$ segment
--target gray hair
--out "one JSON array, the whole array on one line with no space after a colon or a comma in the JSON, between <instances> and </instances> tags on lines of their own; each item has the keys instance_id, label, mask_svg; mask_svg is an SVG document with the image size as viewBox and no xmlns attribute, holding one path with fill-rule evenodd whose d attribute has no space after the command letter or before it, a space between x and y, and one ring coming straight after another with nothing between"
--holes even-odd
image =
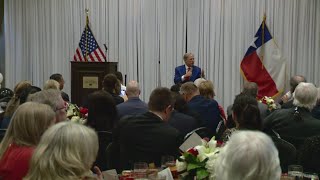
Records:
<instances>
[{"instance_id":1,"label":"gray hair","mask_svg":"<svg viewBox=\"0 0 320 180\"><path fill-rule=\"evenodd\" d=\"M140 93L140 89L139 85L137 81L130 81L127 86L126 89L126 93L128 97L138 97Z\"/></svg>"},{"instance_id":2,"label":"gray hair","mask_svg":"<svg viewBox=\"0 0 320 180\"><path fill-rule=\"evenodd\" d=\"M293 104L299 107L302 107L312 110L314 106L315 106L317 101L318 91L316 87L311 83L307 83L301 82L296 88L293 94L294 99Z\"/></svg>"},{"instance_id":3,"label":"gray hair","mask_svg":"<svg viewBox=\"0 0 320 180\"><path fill-rule=\"evenodd\" d=\"M226 145L222 149L219 154L217 159L215 165L216 176L217 180L257 180L255 179L264 180L269 180L280 179L281 174L281 170L278 156L278 152L273 142L270 137L263 133L258 131L238 131L233 133Z\"/></svg>"},{"instance_id":4,"label":"gray hair","mask_svg":"<svg viewBox=\"0 0 320 180\"><path fill-rule=\"evenodd\" d=\"M43 88L44 90L53 89L59 90L60 85L58 81L51 79L50 79L46 81Z\"/></svg>"},{"instance_id":5,"label":"gray hair","mask_svg":"<svg viewBox=\"0 0 320 180\"><path fill-rule=\"evenodd\" d=\"M56 111L58 107L60 99L62 99L61 95L61 91L53 89L49 89L47 90L43 90L31 95L28 97L28 101L36 102L49 105L53 110L54 111Z\"/></svg>"},{"instance_id":6,"label":"gray hair","mask_svg":"<svg viewBox=\"0 0 320 180\"><path fill-rule=\"evenodd\" d=\"M198 88L199 86L202 82L208 81L207 80L203 78L199 78L195 80L194 83Z\"/></svg>"}]
</instances>

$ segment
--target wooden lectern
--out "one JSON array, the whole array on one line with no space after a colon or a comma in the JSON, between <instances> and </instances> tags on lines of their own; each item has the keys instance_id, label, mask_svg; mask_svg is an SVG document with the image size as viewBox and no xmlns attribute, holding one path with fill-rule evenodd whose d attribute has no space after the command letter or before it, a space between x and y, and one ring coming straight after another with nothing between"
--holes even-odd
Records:
<instances>
[{"instance_id":1,"label":"wooden lectern","mask_svg":"<svg viewBox=\"0 0 320 180\"><path fill-rule=\"evenodd\" d=\"M87 104L87 98L89 94L97 90L103 89L102 88L102 82L105 75L109 73L113 73L117 71L117 62L108 62L104 63L98 62L71 62L71 102L77 104L78 106L82 106Z\"/></svg>"}]
</instances>

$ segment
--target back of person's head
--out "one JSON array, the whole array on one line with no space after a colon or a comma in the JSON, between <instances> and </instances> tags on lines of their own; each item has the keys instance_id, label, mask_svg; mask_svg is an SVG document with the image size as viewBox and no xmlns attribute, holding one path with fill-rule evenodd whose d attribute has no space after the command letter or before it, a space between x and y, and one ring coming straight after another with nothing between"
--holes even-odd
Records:
<instances>
[{"instance_id":1,"label":"back of person's head","mask_svg":"<svg viewBox=\"0 0 320 180\"><path fill-rule=\"evenodd\" d=\"M31 82L29 81L21 81L15 86L14 90L14 94L13 96L8 103L6 109L4 116L7 117L11 117L20 104L20 97L22 92L27 88L31 86Z\"/></svg>"},{"instance_id":2,"label":"back of person's head","mask_svg":"<svg viewBox=\"0 0 320 180\"><path fill-rule=\"evenodd\" d=\"M278 152L275 146L270 137L265 134L261 132L255 131L237 131L232 134L228 142L222 149L219 154L215 164L216 179L219 180L275 180L280 179L281 174L281 170L278 156Z\"/></svg>"},{"instance_id":3,"label":"back of person's head","mask_svg":"<svg viewBox=\"0 0 320 180\"><path fill-rule=\"evenodd\" d=\"M59 90L60 85L58 81L51 79L50 79L46 81L43 88L44 90L53 89Z\"/></svg>"},{"instance_id":4,"label":"back of person's head","mask_svg":"<svg viewBox=\"0 0 320 180\"><path fill-rule=\"evenodd\" d=\"M256 98L256 97L258 93L258 85L256 83L252 82L246 82L244 85L242 93L245 94L249 95L255 98Z\"/></svg>"},{"instance_id":5,"label":"back of person's head","mask_svg":"<svg viewBox=\"0 0 320 180\"><path fill-rule=\"evenodd\" d=\"M179 112L184 113L188 112L188 108L187 103L181 94L177 94L175 93L173 94L174 102L174 109L178 111Z\"/></svg>"},{"instance_id":6,"label":"back of person's head","mask_svg":"<svg viewBox=\"0 0 320 180\"><path fill-rule=\"evenodd\" d=\"M249 95L245 94L240 94L238 95L237 95L234 101L232 109L233 111L233 118L238 124L238 128L243 129L260 130L262 127L262 121L260 117L260 113L256 99Z\"/></svg>"},{"instance_id":7,"label":"back of person's head","mask_svg":"<svg viewBox=\"0 0 320 180\"><path fill-rule=\"evenodd\" d=\"M192 82L187 82L183 84L182 84L180 89L180 93L182 94L186 94L190 95L191 94L199 93L199 91L196 85Z\"/></svg>"},{"instance_id":8,"label":"back of person's head","mask_svg":"<svg viewBox=\"0 0 320 180\"><path fill-rule=\"evenodd\" d=\"M319 162L320 156L320 136L318 135L319 136L315 136L307 138L304 143L300 151L298 159L299 161L298 163L302 165L305 172L315 172L319 173L320 171L320 160Z\"/></svg>"},{"instance_id":9,"label":"back of person's head","mask_svg":"<svg viewBox=\"0 0 320 180\"><path fill-rule=\"evenodd\" d=\"M43 90L33 94L29 95L27 101L36 102L49 105L56 114L56 121L58 122L66 120L66 111L65 103L61 96L61 91L53 89L49 89L47 90Z\"/></svg>"},{"instance_id":10,"label":"back of person's head","mask_svg":"<svg viewBox=\"0 0 320 180\"><path fill-rule=\"evenodd\" d=\"M307 109L312 110L314 106L315 106L317 101L318 91L316 87L311 83L307 83L301 82L296 88L293 95L294 99L293 103L295 106L307 108Z\"/></svg>"},{"instance_id":11,"label":"back of person's head","mask_svg":"<svg viewBox=\"0 0 320 180\"><path fill-rule=\"evenodd\" d=\"M118 71L114 73L117 78L120 82L121 83L123 83L123 76L121 72Z\"/></svg>"},{"instance_id":12,"label":"back of person's head","mask_svg":"<svg viewBox=\"0 0 320 180\"><path fill-rule=\"evenodd\" d=\"M108 92L112 94L116 94L116 95L120 94L121 89L121 85L120 82L114 74L108 74L104 77L103 82L103 89Z\"/></svg>"},{"instance_id":13,"label":"back of person's head","mask_svg":"<svg viewBox=\"0 0 320 180\"><path fill-rule=\"evenodd\" d=\"M208 80L206 81L204 81L200 83L198 87L199 89L200 95L201 95L208 99L213 99L215 95L214 91L214 87L212 82Z\"/></svg>"},{"instance_id":14,"label":"back of person's head","mask_svg":"<svg viewBox=\"0 0 320 180\"><path fill-rule=\"evenodd\" d=\"M171 93L169 89L165 87L159 87L155 89L154 89L151 94L149 100L148 104L149 110L154 111L161 112L165 110L168 106L173 106L173 98Z\"/></svg>"},{"instance_id":15,"label":"back of person's head","mask_svg":"<svg viewBox=\"0 0 320 180\"><path fill-rule=\"evenodd\" d=\"M103 90L99 90L94 92L88 96L88 119L87 124L91 127L95 129L97 131L105 131L109 130L113 128L113 124L117 117L117 111L115 103L111 95Z\"/></svg>"},{"instance_id":16,"label":"back of person's head","mask_svg":"<svg viewBox=\"0 0 320 180\"><path fill-rule=\"evenodd\" d=\"M198 88L199 86L202 82L208 81L207 80L203 78L199 78L195 80L194 83Z\"/></svg>"},{"instance_id":17,"label":"back of person's head","mask_svg":"<svg viewBox=\"0 0 320 180\"><path fill-rule=\"evenodd\" d=\"M71 122L61 122L51 127L44 133L38 146L34 152L31 162L29 171L25 179L39 180L42 179L51 180L74 179L85 179L85 177L89 172L92 165L96 158L98 150L98 137L94 130L85 126Z\"/></svg>"},{"instance_id":18,"label":"back of person's head","mask_svg":"<svg viewBox=\"0 0 320 180\"><path fill-rule=\"evenodd\" d=\"M18 108L12 117L8 128L0 146L0 159L4 153L11 143L14 143L18 145L25 146L36 146L39 142L42 135L48 127L54 124L55 118L55 114L52 110L48 105L32 102L28 102L19 106Z\"/></svg>"},{"instance_id":19,"label":"back of person's head","mask_svg":"<svg viewBox=\"0 0 320 180\"><path fill-rule=\"evenodd\" d=\"M29 95L32 94L36 93L37 92L41 91L41 88L40 88L36 86L31 86L25 89L24 90L21 94L20 97L20 105L26 102Z\"/></svg>"},{"instance_id":20,"label":"back of person's head","mask_svg":"<svg viewBox=\"0 0 320 180\"><path fill-rule=\"evenodd\" d=\"M129 97L138 97L140 94L140 90L139 83L136 81L131 81L127 84L126 89L126 95Z\"/></svg>"},{"instance_id":21,"label":"back of person's head","mask_svg":"<svg viewBox=\"0 0 320 180\"><path fill-rule=\"evenodd\" d=\"M62 90L64 86L64 82L65 83L62 75L58 73L54 74L52 74L49 79L51 79L57 81L59 84L59 89Z\"/></svg>"},{"instance_id":22,"label":"back of person's head","mask_svg":"<svg viewBox=\"0 0 320 180\"><path fill-rule=\"evenodd\" d=\"M172 85L170 89L170 91L175 92L173 93L178 93L179 94L180 93L180 89L181 85L179 82L178 84Z\"/></svg>"},{"instance_id":23,"label":"back of person's head","mask_svg":"<svg viewBox=\"0 0 320 180\"><path fill-rule=\"evenodd\" d=\"M298 85L299 83L303 82L307 82L305 77L301 75L295 75L291 77L290 80L290 91L293 93Z\"/></svg>"}]
</instances>

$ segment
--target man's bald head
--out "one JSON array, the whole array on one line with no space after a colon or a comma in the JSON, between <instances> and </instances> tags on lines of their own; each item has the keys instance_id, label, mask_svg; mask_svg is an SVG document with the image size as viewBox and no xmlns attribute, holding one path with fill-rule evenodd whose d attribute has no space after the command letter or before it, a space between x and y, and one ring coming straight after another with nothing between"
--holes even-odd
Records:
<instances>
[{"instance_id":1,"label":"man's bald head","mask_svg":"<svg viewBox=\"0 0 320 180\"><path fill-rule=\"evenodd\" d=\"M139 97L140 93L140 89L139 84L138 82L133 80L134 81L131 81L127 84L126 89L126 95L129 97Z\"/></svg>"}]
</instances>

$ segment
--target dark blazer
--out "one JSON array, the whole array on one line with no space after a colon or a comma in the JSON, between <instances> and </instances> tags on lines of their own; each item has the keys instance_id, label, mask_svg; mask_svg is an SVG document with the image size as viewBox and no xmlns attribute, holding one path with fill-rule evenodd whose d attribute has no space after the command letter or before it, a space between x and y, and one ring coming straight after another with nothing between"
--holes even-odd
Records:
<instances>
[{"instance_id":1,"label":"dark blazer","mask_svg":"<svg viewBox=\"0 0 320 180\"><path fill-rule=\"evenodd\" d=\"M149 112L140 115L130 116L126 117L120 120L118 127L114 131L114 142L119 144L120 150L120 169L132 169L134 162L145 162L150 163L154 162L158 168L161 164L161 157L165 155L179 156L179 147L182 142L182 138L178 131L167 123L163 121L160 117L153 113Z\"/></svg>"},{"instance_id":2,"label":"dark blazer","mask_svg":"<svg viewBox=\"0 0 320 180\"><path fill-rule=\"evenodd\" d=\"M139 97L130 97L126 102L118 104L117 107L119 119L120 119L126 115L131 115L140 114L144 113L148 111L148 107L146 103L142 101L141 101Z\"/></svg>"},{"instance_id":3,"label":"dark blazer","mask_svg":"<svg viewBox=\"0 0 320 180\"><path fill-rule=\"evenodd\" d=\"M315 118L320 120L320 103L318 103L313 109L311 112L312 112L312 116Z\"/></svg>"},{"instance_id":4,"label":"dark blazer","mask_svg":"<svg viewBox=\"0 0 320 180\"><path fill-rule=\"evenodd\" d=\"M288 109L294 107L293 103L293 99L281 105L281 108L284 109Z\"/></svg>"},{"instance_id":5,"label":"dark blazer","mask_svg":"<svg viewBox=\"0 0 320 180\"><path fill-rule=\"evenodd\" d=\"M174 83L176 84L181 83L183 83L188 82L186 80L182 82L182 81L181 77L186 74L186 69L185 65L180 65L182 66L179 66L175 68ZM196 66L192 66L192 75L188 81L192 81L193 82L197 79L201 77L201 68L200 68Z\"/></svg>"},{"instance_id":6,"label":"dark blazer","mask_svg":"<svg viewBox=\"0 0 320 180\"><path fill-rule=\"evenodd\" d=\"M199 124L197 120L193 117L182 113L175 110L172 113L170 118L168 122L171 126L177 129L183 136L183 138L186 134L199 127Z\"/></svg>"},{"instance_id":7,"label":"dark blazer","mask_svg":"<svg viewBox=\"0 0 320 180\"><path fill-rule=\"evenodd\" d=\"M124 99L118 95L114 94L115 93L110 93L116 105L117 105L124 102Z\"/></svg>"},{"instance_id":8,"label":"dark blazer","mask_svg":"<svg viewBox=\"0 0 320 180\"><path fill-rule=\"evenodd\" d=\"M260 112L260 116L261 120L262 120L267 117L268 114L269 116L268 106L266 104L259 102L258 103L258 107ZM231 105L227 107L227 116L232 116L232 109L233 105Z\"/></svg>"},{"instance_id":9,"label":"dark blazer","mask_svg":"<svg viewBox=\"0 0 320 180\"><path fill-rule=\"evenodd\" d=\"M279 134L281 138L293 144L298 150L306 138L313 136L320 135L320 121L312 116L310 111L304 108L298 108L298 111L295 111L296 107L288 109L282 109L276 110L264 119L264 132L271 132L271 129L275 131Z\"/></svg>"},{"instance_id":10,"label":"dark blazer","mask_svg":"<svg viewBox=\"0 0 320 180\"><path fill-rule=\"evenodd\" d=\"M220 120L220 114L218 106L218 103L213 99L207 99L204 97L200 95L196 95L198 96L194 96L187 104L190 110L196 113L200 119L201 124L199 126L206 127L211 131L212 135L215 135L215 131Z\"/></svg>"}]
</instances>

